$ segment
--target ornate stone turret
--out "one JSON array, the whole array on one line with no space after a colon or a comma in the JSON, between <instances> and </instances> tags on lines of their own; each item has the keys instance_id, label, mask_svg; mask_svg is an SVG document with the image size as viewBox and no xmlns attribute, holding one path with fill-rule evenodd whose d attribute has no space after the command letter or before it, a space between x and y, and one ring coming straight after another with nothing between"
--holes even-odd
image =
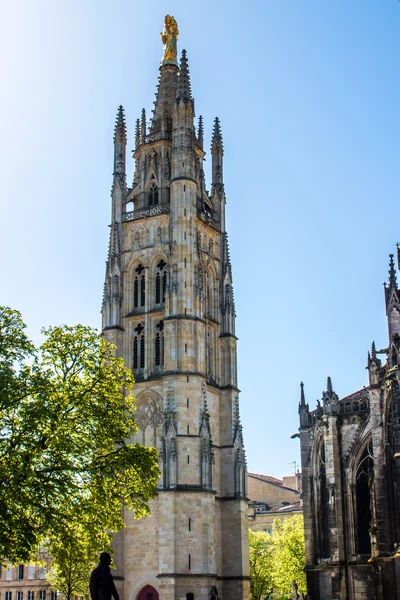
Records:
<instances>
[{"instance_id":1,"label":"ornate stone turret","mask_svg":"<svg viewBox=\"0 0 400 600\"><path fill-rule=\"evenodd\" d=\"M331 379L330 377L327 377L327 389L322 395L322 401L324 413L326 415L336 414L337 405L339 398L337 394L333 390Z\"/></svg>"},{"instance_id":2,"label":"ornate stone turret","mask_svg":"<svg viewBox=\"0 0 400 600\"><path fill-rule=\"evenodd\" d=\"M212 158L212 182L213 190L220 192L223 185L223 153L224 155L223 147L222 132L221 134L220 122L218 117L216 117L214 123L211 148Z\"/></svg>"},{"instance_id":3,"label":"ornate stone turret","mask_svg":"<svg viewBox=\"0 0 400 600\"><path fill-rule=\"evenodd\" d=\"M225 232L223 240L223 249L222 270L223 282L222 297L221 310L223 317L222 329L224 334L228 334L235 335L235 307L232 276L232 269L229 250L228 237Z\"/></svg>"},{"instance_id":4,"label":"ornate stone turret","mask_svg":"<svg viewBox=\"0 0 400 600\"><path fill-rule=\"evenodd\" d=\"M204 136L204 134L203 119L201 115L199 116L198 125L198 129L197 140L200 148L203 150Z\"/></svg>"},{"instance_id":5,"label":"ornate stone turret","mask_svg":"<svg viewBox=\"0 0 400 600\"><path fill-rule=\"evenodd\" d=\"M309 407L308 403L305 402L304 384L302 381L300 384L301 391L301 395L298 410L299 415L300 419L300 427L306 427L310 424Z\"/></svg>"},{"instance_id":6,"label":"ornate stone turret","mask_svg":"<svg viewBox=\"0 0 400 600\"><path fill-rule=\"evenodd\" d=\"M386 312L388 323L389 342L391 341L394 334L400 334L400 299L393 254L390 254L388 280L388 284L384 283Z\"/></svg>"},{"instance_id":7,"label":"ornate stone turret","mask_svg":"<svg viewBox=\"0 0 400 600\"><path fill-rule=\"evenodd\" d=\"M381 360L377 356L376 348L375 346L375 342L372 342L371 352L368 352L368 358L367 367L369 374L369 382L370 386L374 386L379 384L381 377L380 378Z\"/></svg>"}]
</instances>

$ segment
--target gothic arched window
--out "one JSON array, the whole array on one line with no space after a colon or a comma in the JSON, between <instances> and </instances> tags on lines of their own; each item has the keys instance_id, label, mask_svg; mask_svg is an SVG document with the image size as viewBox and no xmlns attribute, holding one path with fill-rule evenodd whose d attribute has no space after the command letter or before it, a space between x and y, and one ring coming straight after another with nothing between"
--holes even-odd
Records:
<instances>
[{"instance_id":1,"label":"gothic arched window","mask_svg":"<svg viewBox=\"0 0 400 600\"><path fill-rule=\"evenodd\" d=\"M138 323L133 330L133 334L134 338L133 343L133 370L145 368L145 341L144 326L142 323Z\"/></svg>"},{"instance_id":2,"label":"gothic arched window","mask_svg":"<svg viewBox=\"0 0 400 600\"><path fill-rule=\"evenodd\" d=\"M155 338L155 367L159 367L163 366L164 362L164 324L161 319L155 326L156 331Z\"/></svg>"},{"instance_id":3,"label":"gothic arched window","mask_svg":"<svg viewBox=\"0 0 400 600\"><path fill-rule=\"evenodd\" d=\"M319 506L317 507L318 513L319 549L319 558L329 558L330 554L329 531L328 521L329 507L329 491L327 487L326 467L325 448L324 442L322 440L318 457L318 466Z\"/></svg>"},{"instance_id":4,"label":"gothic arched window","mask_svg":"<svg viewBox=\"0 0 400 600\"><path fill-rule=\"evenodd\" d=\"M145 303L145 270L142 264L139 264L135 270L134 285L134 308L144 307Z\"/></svg>"},{"instance_id":5,"label":"gothic arched window","mask_svg":"<svg viewBox=\"0 0 400 600\"><path fill-rule=\"evenodd\" d=\"M365 449L360 459L356 474L356 492L355 496L356 506L356 526L357 554L371 555L371 540L370 533L372 517L372 500L371 487L373 479L373 461L372 446L370 443Z\"/></svg>"},{"instance_id":6,"label":"gothic arched window","mask_svg":"<svg viewBox=\"0 0 400 600\"><path fill-rule=\"evenodd\" d=\"M159 192L157 186L153 183L150 188L149 191L149 206L155 206L159 204Z\"/></svg>"},{"instance_id":7,"label":"gothic arched window","mask_svg":"<svg viewBox=\"0 0 400 600\"><path fill-rule=\"evenodd\" d=\"M166 263L164 260L160 260L156 267L155 293L155 304L165 304L165 299L167 279Z\"/></svg>"}]
</instances>

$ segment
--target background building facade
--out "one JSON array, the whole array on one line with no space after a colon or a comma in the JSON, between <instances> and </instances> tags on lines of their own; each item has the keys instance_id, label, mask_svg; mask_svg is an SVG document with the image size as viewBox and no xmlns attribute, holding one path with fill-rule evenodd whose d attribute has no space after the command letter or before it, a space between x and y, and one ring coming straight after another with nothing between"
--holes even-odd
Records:
<instances>
[{"instance_id":1,"label":"background building facade","mask_svg":"<svg viewBox=\"0 0 400 600\"><path fill-rule=\"evenodd\" d=\"M299 408L303 490L303 501L306 547L308 593L311 600L396 600L400 598L400 387L400 297L393 257L390 255L389 282L385 287L385 299L389 338L387 348L377 351L373 342L368 358L369 385L342 399L334 392L330 378L316 410L311 411L306 403L302 384Z\"/></svg>"},{"instance_id":2,"label":"background building facade","mask_svg":"<svg viewBox=\"0 0 400 600\"><path fill-rule=\"evenodd\" d=\"M167 17L163 34L164 48L154 110L149 128L144 109L136 126L133 184L127 185L126 133L122 106L118 112L114 141L114 173L112 191L112 218L103 303L103 336L116 345L118 355L123 357L135 374L138 432L131 441L156 447L159 452L161 473L157 497L151 503L152 516L138 522L130 512L125 514L126 528L115 537L116 580L125 600L157 600L222 598L233 600L248 598L249 590L247 475L238 400L235 319L231 266L225 222L225 196L223 178L223 145L219 120L215 119L211 148L212 166L212 188L206 192L203 164L204 157L202 117L194 127L194 107L186 55L183 50L179 68L176 59L177 26L172 17Z\"/></svg>"}]
</instances>

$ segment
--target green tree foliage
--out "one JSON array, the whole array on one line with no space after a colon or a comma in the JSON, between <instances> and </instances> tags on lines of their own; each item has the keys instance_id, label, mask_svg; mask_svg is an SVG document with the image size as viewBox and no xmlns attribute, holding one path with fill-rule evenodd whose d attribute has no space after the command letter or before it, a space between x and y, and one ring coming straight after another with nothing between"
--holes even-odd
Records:
<instances>
[{"instance_id":1,"label":"green tree foliage","mask_svg":"<svg viewBox=\"0 0 400 600\"><path fill-rule=\"evenodd\" d=\"M273 590L272 581L273 559L271 539L271 535L265 532L255 532L249 530L250 578L251 576L250 586L251 596L252 600L261 600L266 597L269 598Z\"/></svg>"},{"instance_id":2,"label":"green tree foliage","mask_svg":"<svg viewBox=\"0 0 400 600\"><path fill-rule=\"evenodd\" d=\"M134 420L135 405L132 394L133 376L122 359L114 357L114 348L89 327L55 327L42 331L46 339L37 350L27 337L20 313L5 307L0 308L0 559L28 562L33 552L44 539L50 540L50 550L56 558L58 544L84 536L90 541L91 552L108 544L111 532L123 527L122 506L132 509L138 518L149 512L148 501L154 494L159 473L156 449L127 443L132 431L137 430ZM74 539L72 534L77 523L80 528Z\"/></svg>"},{"instance_id":3,"label":"green tree foliage","mask_svg":"<svg viewBox=\"0 0 400 600\"><path fill-rule=\"evenodd\" d=\"M284 520L275 519L273 526L272 533L249 531L250 557L251 592L252 600L261 600L265 598L291 598L292 582L297 581L299 593L306 593L305 556L303 518L300 514Z\"/></svg>"},{"instance_id":4,"label":"green tree foliage","mask_svg":"<svg viewBox=\"0 0 400 600\"><path fill-rule=\"evenodd\" d=\"M52 588L60 592L63 596L64 600L70 600L75 597L88 597L88 586L91 570L94 568L98 553L97 541L92 539L85 528L82 528L79 523L72 523L71 526L64 539L55 539L51 542L50 549L52 557L51 567L46 576ZM101 550L109 550L107 540Z\"/></svg>"},{"instance_id":5,"label":"green tree foliage","mask_svg":"<svg viewBox=\"0 0 400 600\"><path fill-rule=\"evenodd\" d=\"M280 595L290 597L292 588L292 583L295 579L298 585L298 593L306 593L305 558L304 532L302 515L296 515L292 517L284 520L275 519L273 526L272 534L273 544L273 586L275 591Z\"/></svg>"}]
</instances>

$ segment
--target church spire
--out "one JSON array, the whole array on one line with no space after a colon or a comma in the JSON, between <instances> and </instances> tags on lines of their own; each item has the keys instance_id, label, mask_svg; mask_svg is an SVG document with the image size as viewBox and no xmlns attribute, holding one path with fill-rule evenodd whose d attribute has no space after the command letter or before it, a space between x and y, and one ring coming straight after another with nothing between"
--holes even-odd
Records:
<instances>
[{"instance_id":1,"label":"church spire","mask_svg":"<svg viewBox=\"0 0 400 600\"><path fill-rule=\"evenodd\" d=\"M114 133L114 174L125 174L126 147L127 141L125 120L124 111L121 104L118 109L115 126Z\"/></svg>"},{"instance_id":2,"label":"church spire","mask_svg":"<svg viewBox=\"0 0 400 600\"><path fill-rule=\"evenodd\" d=\"M191 90L190 77L188 64L186 50L183 48L181 57L178 84L176 95L176 99L177 103L183 102L187 105L190 101L193 105L193 100Z\"/></svg>"},{"instance_id":3,"label":"church spire","mask_svg":"<svg viewBox=\"0 0 400 600\"><path fill-rule=\"evenodd\" d=\"M300 416L300 426L303 427L307 427L309 424L309 407L305 400L304 385L303 381L302 383L301 381L300 386L301 390L300 399L298 410L298 412Z\"/></svg>"},{"instance_id":4,"label":"church spire","mask_svg":"<svg viewBox=\"0 0 400 600\"><path fill-rule=\"evenodd\" d=\"M124 110L121 104L118 109L115 127L114 132L114 143L126 143L126 128L125 121Z\"/></svg>"},{"instance_id":5,"label":"church spire","mask_svg":"<svg viewBox=\"0 0 400 600\"><path fill-rule=\"evenodd\" d=\"M302 381L300 384L301 391L300 406L301 407L305 407L305 397L304 388L304 384Z\"/></svg>"},{"instance_id":6,"label":"church spire","mask_svg":"<svg viewBox=\"0 0 400 600\"><path fill-rule=\"evenodd\" d=\"M140 120L138 119L136 120L135 133L135 147L137 148L140 144Z\"/></svg>"},{"instance_id":7,"label":"church spire","mask_svg":"<svg viewBox=\"0 0 400 600\"><path fill-rule=\"evenodd\" d=\"M389 278L388 285L389 289L397 289L397 279L394 262L394 255L390 253L389 258L390 256L389 267L389 273L388 271Z\"/></svg>"},{"instance_id":8,"label":"church spire","mask_svg":"<svg viewBox=\"0 0 400 600\"><path fill-rule=\"evenodd\" d=\"M200 148L203 149L204 138L204 134L203 119L201 115L199 116L198 125L198 133L197 137Z\"/></svg>"},{"instance_id":9,"label":"church spire","mask_svg":"<svg viewBox=\"0 0 400 600\"><path fill-rule=\"evenodd\" d=\"M212 138L211 150L212 156L212 184L213 188L221 188L223 185L223 143L221 130L219 118L216 116L214 123Z\"/></svg>"},{"instance_id":10,"label":"church spire","mask_svg":"<svg viewBox=\"0 0 400 600\"><path fill-rule=\"evenodd\" d=\"M398 314L400 311L400 296L398 286L395 266L394 261L394 255L390 254L388 278L388 283L384 285L385 298L386 312L388 321L389 337L389 342L392 338L393 334L400 334L400 326L398 318Z\"/></svg>"},{"instance_id":11,"label":"church spire","mask_svg":"<svg viewBox=\"0 0 400 600\"><path fill-rule=\"evenodd\" d=\"M146 127L146 112L144 108L142 109L141 120L141 127L140 134L141 132L140 139L141 144L144 144L146 141L147 130Z\"/></svg>"},{"instance_id":12,"label":"church spire","mask_svg":"<svg viewBox=\"0 0 400 600\"><path fill-rule=\"evenodd\" d=\"M177 50L178 28L176 21L172 16L168 15L165 18L164 28L161 37L164 48L163 57L160 67L160 73L157 87L156 96L149 134L149 141L153 141L161 139L171 139L172 133L172 115L176 93L178 77Z\"/></svg>"}]
</instances>

